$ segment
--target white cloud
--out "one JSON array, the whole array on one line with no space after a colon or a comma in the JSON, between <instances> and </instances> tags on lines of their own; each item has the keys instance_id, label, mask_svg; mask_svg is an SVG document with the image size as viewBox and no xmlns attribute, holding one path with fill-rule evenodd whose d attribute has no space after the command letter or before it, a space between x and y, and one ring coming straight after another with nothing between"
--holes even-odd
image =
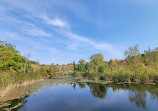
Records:
<instances>
[{"instance_id":1,"label":"white cloud","mask_svg":"<svg viewBox=\"0 0 158 111\"><path fill-rule=\"evenodd\" d=\"M63 21L58 18L50 19L46 16L41 16L41 17L46 23L51 25L54 26L60 27L60 29L53 27L55 31L63 36L68 38L71 42L66 43L65 41L65 44L67 44L66 49L73 50L77 50L82 47L91 48L109 53L113 58L117 57L121 57L122 58L121 48L120 50L119 48L121 47L116 47L112 44L107 43L103 42L99 42L88 38L89 37L84 37L76 34L71 31L70 29L70 25L65 21Z\"/></svg>"},{"instance_id":2,"label":"white cloud","mask_svg":"<svg viewBox=\"0 0 158 111\"><path fill-rule=\"evenodd\" d=\"M49 33L42 29L37 27L36 25L28 22L17 19L11 16L6 16L8 15L4 16L3 18L0 18L0 21L4 21L3 22L8 24L13 27L17 27L15 28L17 29L28 35L34 36L38 37L36 36L41 37L48 37L52 36L52 33ZM1 30L5 30L2 28L0 28Z\"/></svg>"},{"instance_id":3,"label":"white cloud","mask_svg":"<svg viewBox=\"0 0 158 111\"><path fill-rule=\"evenodd\" d=\"M103 42L102 43L89 39L90 38L80 36L75 34L70 31L67 30L63 31L60 30L60 31L62 35L67 37L73 40L72 42L73 43L69 45L66 47L72 50L77 50L77 47L81 47L89 45L87 46L92 47L98 50L106 51L106 52L110 53L113 57L117 57L117 56L121 57L122 55L120 48L119 50L118 47L114 47L114 45Z\"/></svg>"},{"instance_id":4,"label":"white cloud","mask_svg":"<svg viewBox=\"0 0 158 111\"><path fill-rule=\"evenodd\" d=\"M90 48L94 48L94 49L103 51L107 52L113 56L114 57L118 57L116 56L122 57L121 49L118 49L118 47L116 47L112 44L107 43L103 42L99 42L88 38L89 37L84 37L76 34L74 33L70 30L70 25L66 23L68 22L62 20L58 18L51 19L47 16L40 16L41 19L48 24L51 24L49 25L60 27L60 29L53 27L55 31L63 36L68 38L71 42L72 43L64 43L67 44L66 49L73 50L77 50L81 47L85 46Z\"/></svg>"},{"instance_id":5,"label":"white cloud","mask_svg":"<svg viewBox=\"0 0 158 111\"><path fill-rule=\"evenodd\" d=\"M15 20L20 23L21 23L22 27L22 29L20 30L22 30L27 34L32 36L41 37L48 37L52 36L52 33L49 33L42 29L37 27L36 25L31 23L18 20Z\"/></svg>"},{"instance_id":6,"label":"white cloud","mask_svg":"<svg viewBox=\"0 0 158 111\"><path fill-rule=\"evenodd\" d=\"M20 42L29 44L32 48L45 51L53 51L51 52L55 51L59 51L55 49L57 48L47 46L47 43L43 42L42 43L39 41L34 41L28 38L29 37L22 36L22 35L15 32L2 31L0 34L0 36L2 39L7 41L12 40L20 41Z\"/></svg>"},{"instance_id":7,"label":"white cloud","mask_svg":"<svg viewBox=\"0 0 158 111\"><path fill-rule=\"evenodd\" d=\"M45 32L44 30L33 27L31 30L30 28L28 29L29 28L23 29L27 34L28 34L32 36L37 36L44 37L48 37L52 35L52 34Z\"/></svg>"},{"instance_id":8,"label":"white cloud","mask_svg":"<svg viewBox=\"0 0 158 111\"><path fill-rule=\"evenodd\" d=\"M42 19L48 24L62 28L69 28L70 27L69 24L68 24L64 21L56 17L53 19L51 19L46 16L40 16L41 20Z\"/></svg>"},{"instance_id":9,"label":"white cloud","mask_svg":"<svg viewBox=\"0 0 158 111\"><path fill-rule=\"evenodd\" d=\"M33 41L32 42L28 35L28 38L20 35L16 35L15 33L2 33L4 34L3 38L6 37L10 38L13 40L21 41L29 44L35 49L46 51L53 51L57 53L58 55L58 51L54 48L51 47L53 43L49 46L45 42L45 44L39 42L38 39L46 39L50 42L51 42L51 38L52 33L48 33L47 30L44 30L46 24L50 32L50 29L48 25L52 25L54 30L56 31L57 29L57 33L65 37L66 37L67 40L60 40L63 41L62 46L63 44L65 45L66 43L66 49L73 50L79 50L84 47L88 48L85 50L89 51L90 48L93 48L94 50L98 50L104 53L105 52L114 56L122 55L121 51L117 47L112 44L107 43L105 42L101 42L94 40L93 40L88 37L81 36L71 31L70 28L71 25L61 17L62 18L57 17L57 14L53 14L55 13L53 12L50 13L51 10L47 10L48 8L45 3L41 3L37 1L32 1L32 2L25 0L22 2L19 0L11 1L13 0L1 0L7 4L7 5L2 4L2 5L0 5L0 12L4 13L0 15L7 15L7 23L12 23L16 22L19 25L11 25L16 28L14 29L18 29L24 33L33 36L48 37L50 38L37 38L37 41ZM78 8L76 8L77 5L72 4L70 8L70 3L67 7L71 9L76 15L81 16L83 16L80 18L87 18L87 12L88 14L86 7L82 6L82 3ZM21 16L31 21L27 22L29 21L23 22L26 20L24 19L18 18L18 16L14 18L14 16L7 14L11 11L15 11L13 10L19 10L18 11L26 13ZM45 26L41 28L40 28L35 25L40 25L40 23ZM88 17L87 21L90 21L90 17ZM15 19L15 21L11 21L11 19ZM1 18L6 19L4 16ZM52 41L53 42L57 43L57 41ZM67 50L62 51L65 53ZM6 7L1 8L4 5ZM30 24L32 23L37 23L35 24ZM42 18L43 22L41 23ZM63 6L65 5L63 2ZM80 7L82 7L83 8L79 8Z\"/></svg>"}]
</instances>

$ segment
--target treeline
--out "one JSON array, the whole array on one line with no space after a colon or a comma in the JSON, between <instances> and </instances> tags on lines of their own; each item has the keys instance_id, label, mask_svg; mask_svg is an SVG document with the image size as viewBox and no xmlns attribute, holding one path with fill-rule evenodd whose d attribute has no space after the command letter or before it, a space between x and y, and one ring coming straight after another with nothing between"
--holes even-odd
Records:
<instances>
[{"instance_id":1,"label":"treeline","mask_svg":"<svg viewBox=\"0 0 158 111\"><path fill-rule=\"evenodd\" d=\"M86 62L82 59L78 61L80 62L77 64L76 65L75 61L73 62L74 70L75 74L77 72L84 72L84 77L88 79L92 79L96 80L99 79L108 81L121 82L138 82L136 83L144 82L142 83L148 82L148 83L152 82L157 83L158 81L158 48L156 48L152 50L150 48L147 50L145 50L143 54L140 53L137 45L129 47L129 49L125 51L125 56L127 57L123 60L119 60L115 59L115 60L104 61L104 58L102 54L95 54L90 57L90 62Z\"/></svg>"},{"instance_id":2,"label":"treeline","mask_svg":"<svg viewBox=\"0 0 158 111\"><path fill-rule=\"evenodd\" d=\"M49 75L50 77L53 76L57 76L68 75L72 74L73 70L73 65L71 64L63 65L65 64L61 65L58 64L54 65L53 63L50 65L39 65L43 67L43 71L44 73Z\"/></svg>"}]
</instances>

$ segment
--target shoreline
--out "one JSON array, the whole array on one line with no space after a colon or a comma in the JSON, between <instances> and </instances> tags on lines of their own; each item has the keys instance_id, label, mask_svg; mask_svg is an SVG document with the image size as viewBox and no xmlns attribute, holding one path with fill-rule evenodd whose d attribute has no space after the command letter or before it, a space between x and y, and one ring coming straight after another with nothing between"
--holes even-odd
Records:
<instances>
[{"instance_id":1,"label":"shoreline","mask_svg":"<svg viewBox=\"0 0 158 111\"><path fill-rule=\"evenodd\" d=\"M111 81L97 80L81 79L77 82L84 83L88 83L88 82L92 83L96 83L107 84L111 83L120 84L141 84L152 85L156 85L157 83L152 82L148 82L144 83L140 82L136 83L138 82L119 82Z\"/></svg>"},{"instance_id":2,"label":"shoreline","mask_svg":"<svg viewBox=\"0 0 158 111\"><path fill-rule=\"evenodd\" d=\"M3 88L0 92L0 97L3 97L10 91L14 88L28 85L41 81L45 80L44 79L40 79L38 80L26 81L21 83L15 84L11 84L5 88Z\"/></svg>"}]
</instances>

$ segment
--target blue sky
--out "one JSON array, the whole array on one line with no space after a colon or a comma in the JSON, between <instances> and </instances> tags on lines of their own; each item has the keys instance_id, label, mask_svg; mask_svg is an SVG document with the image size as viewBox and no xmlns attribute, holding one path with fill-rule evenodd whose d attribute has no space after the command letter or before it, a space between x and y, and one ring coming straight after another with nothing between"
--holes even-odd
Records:
<instances>
[{"instance_id":1,"label":"blue sky","mask_svg":"<svg viewBox=\"0 0 158 111\"><path fill-rule=\"evenodd\" d=\"M74 60L84 59L89 62L89 58L92 54L99 53L103 53L105 60L114 59L124 59L124 50L133 45L138 44L141 52L149 47L154 48L158 47L158 0L0 0L0 39L11 43L16 45L17 50L19 50L21 54L25 56L31 54L30 59L38 61L43 64L57 63L62 64L70 63Z\"/></svg>"}]
</instances>

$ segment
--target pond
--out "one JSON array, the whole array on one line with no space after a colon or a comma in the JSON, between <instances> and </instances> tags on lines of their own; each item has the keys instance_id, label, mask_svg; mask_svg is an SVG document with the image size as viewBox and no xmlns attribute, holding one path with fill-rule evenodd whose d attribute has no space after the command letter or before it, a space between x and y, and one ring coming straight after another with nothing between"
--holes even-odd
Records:
<instances>
[{"instance_id":1,"label":"pond","mask_svg":"<svg viewBox=\"0 0 158 111\"><path fill-rule=\"evenodd\" d=\"M66 80L58 79L60 80L54 79L50 80L46 80L40 83L40 85L36 85L37 89L35 94L30 91L31 95L25 97L20 99L17 99L9 101L11 104L8 106L2 108L4 109L11 108L15 110L22 111L145 111L154 111L158 110L158 86L156 85L147 85L125 84L114 84L86 83L81 83L75 82L71 79ZM33 90L30 87L29 90ZM18 103L19 106L15 108L16 107ZM22 103L24 105L19 105Z\"/></svg>"}]
</instances>

